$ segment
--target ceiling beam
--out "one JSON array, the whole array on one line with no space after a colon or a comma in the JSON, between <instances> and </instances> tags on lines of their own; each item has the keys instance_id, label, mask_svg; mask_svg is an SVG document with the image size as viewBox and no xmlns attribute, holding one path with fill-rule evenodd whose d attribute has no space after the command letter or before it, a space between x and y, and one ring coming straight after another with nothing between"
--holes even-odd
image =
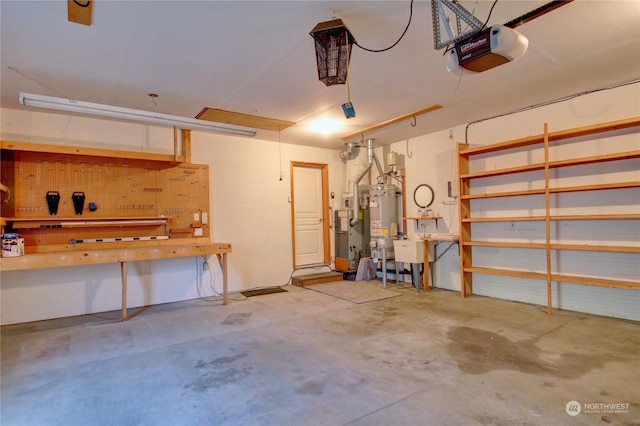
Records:
<instances>
[{"instance_id":1,"label":"ceiling beam","mask_svg":"<svg viewBox=\"0 0 640 426\"><path fill-rule=\"evenodd\" d=\"M360 130L341 137L342 140L346 140L359 135L372 132L380 129L384 127L392 125L410 118L414 118L420 115L434 111L442 108L442 105L436 104L398 117L383 122Z\"/></svg>"}]
</instances>

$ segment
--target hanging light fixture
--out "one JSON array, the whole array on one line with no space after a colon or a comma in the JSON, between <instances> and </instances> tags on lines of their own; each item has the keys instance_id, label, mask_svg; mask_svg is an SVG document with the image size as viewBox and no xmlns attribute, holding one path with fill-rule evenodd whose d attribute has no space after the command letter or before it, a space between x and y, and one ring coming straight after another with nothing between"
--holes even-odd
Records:
<instances>
[{"instance_id":1,"label":"hanging light fixture","mask_svg":"<svg viewBox=\"0 0 640 426\"><path fill-rule=\"evenodd\" d=\"M319 80L323 82L327 87L336 84L345 84L347 80L347 72L348 64L355 39L341 19L334 19L334 20L323 22L316 25L310 34L314 38L317 62L318 74Z\"/></svg>"}]
</instances>

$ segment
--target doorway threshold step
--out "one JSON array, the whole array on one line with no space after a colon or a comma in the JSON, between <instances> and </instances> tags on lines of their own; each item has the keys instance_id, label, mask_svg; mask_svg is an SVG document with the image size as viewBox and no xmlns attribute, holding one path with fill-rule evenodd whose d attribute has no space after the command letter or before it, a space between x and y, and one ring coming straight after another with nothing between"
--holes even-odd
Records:
<instances>
[{"instance_id":1,"label":"doorway threshold step","mask_svg":"<svg viewBox=\"0 0 640 426\"><path fill-rule=\"evenodd\" d=\"M321 273L318 273L299 276L292 278L292 284L298 286L302 287L317 284L339 281L343 281L343 274L339 272L325 272Z\"/></svg>"}]
</instances>

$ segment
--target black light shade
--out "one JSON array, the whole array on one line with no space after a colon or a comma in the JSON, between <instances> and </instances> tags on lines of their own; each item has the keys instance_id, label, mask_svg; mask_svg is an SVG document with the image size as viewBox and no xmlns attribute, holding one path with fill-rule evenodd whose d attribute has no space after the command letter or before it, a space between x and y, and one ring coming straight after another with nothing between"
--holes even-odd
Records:
<instances>
[{"instance_id":1,"label":"black light shade","mask_svg":"<svg viewBox=\"0 0 640 426\"><path fill-rule=\"evenodd\" d=\"M344 24L341 19L335 19L330 21L320 23L316 25L310 34L315 39L315 46L319 81L320 80L328 86L336 84L345 84L347 77L347 70L348 64L355 39Z\"/></svg>"}]
</instances>

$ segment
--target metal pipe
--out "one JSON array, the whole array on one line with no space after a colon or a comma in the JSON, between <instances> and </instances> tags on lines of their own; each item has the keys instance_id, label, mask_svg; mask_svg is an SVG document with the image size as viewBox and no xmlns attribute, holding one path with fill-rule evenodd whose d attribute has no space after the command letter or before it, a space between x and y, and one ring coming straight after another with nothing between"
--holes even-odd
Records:
<instances>
[{"instance_id":1,"label":"metal pipe","mask_svg":"<svg viewBox=\"0 0 640 426\"><path fill-rule=\"evenodd\" d=\"M372 155L374 160L379 174L378 177L383 176L384 176L384 172L382 168L378 158L374 152L373 153L373 148L372 151ZM383 182L378 182L381 183Z\"/></svg>"},{"instance_id":2,"label":"metal pipe","mask_svg":"<svg viewBox=\"0 0 640 426\"><path fill-rule=\"evenodd\" d=\"M347 146L346 150L342 150L340 153L340 157L344 160L351 160L358 156L359 150L359 146L357 145L353 142L349 142L345 145Z\"/></svg>"},{"instance_id":3,"label":"metal pipe","mask_svg":"<svg viewBox=\"0 0 640 426\"><path fill-rule=\"evenodd\" d=\"M353 195L354 193L353 213L352 217L350 221L350 225L353 226L358 222L359 210L359 189L358 184L370 170L375 160L379 173L382 174L382 170L380 166L379 162L373 150L373 145L374 139L367 139L367 149L368 161L367 165L359 174L356 178L353 183Z\"/></svg>"}]
</instances>

